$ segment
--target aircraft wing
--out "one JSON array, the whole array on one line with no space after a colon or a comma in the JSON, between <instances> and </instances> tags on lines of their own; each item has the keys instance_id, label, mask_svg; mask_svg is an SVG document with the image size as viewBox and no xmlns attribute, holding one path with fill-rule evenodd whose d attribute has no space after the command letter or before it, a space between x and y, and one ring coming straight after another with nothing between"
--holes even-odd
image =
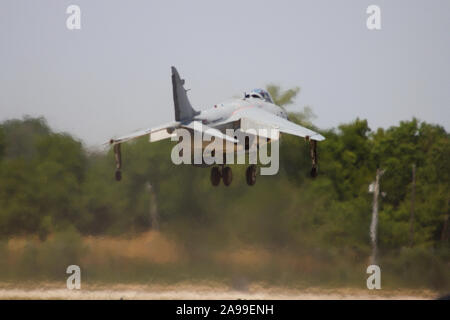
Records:
<instances>
[{"instance_id":1,"label":"aircraft wing","mask_svg":"<svg viewBox=\"0 0 450 320\"><path fill-rule=\"evenodd\" d=\"M212 136L223 140L227 140L237 144L238 141L232 137L229 136L214 128L208 126L198 121L182 122L175 121L165 124L161 126L137 131L127 135L116 138L111 139L108 143L112 145L120 144L149 134L149 141L153 142L169 138L176 135L175 129L181 128L185 128L200 132L206 135Z\"/></svg>"},{"instance_id":2,"label":"aircraft wing","mask_svg":"<svg viewBox=\"0 0 450 320\"><path fill-rule=\"evenodd\" d=\"M253 107L246 108L238 109L235 112L226 122L232 122L240 120L241 124L241 130L245 131L249 129L268 128L277 128L280 132L303 137L308 137L312 140L321 141L326 139L318 133L304 127L288 120L275 115L259 108Z\"/></svg>"},{"instance_id":3,"label":"aircraft wing","mask_svg":"<svg viewBox=\"0 0 450 320\"><path fill-rule=\"evenodd\" d=\"M169 138L176 134L172 131L180 126L180 122L171 122L157 127L136 131L130 134L126 135L116 138L112 138L109 142L109 144L114 145L118 144L138 138L147 135L149 135L150 142L153 142ZM169 133L169 131L172 132L173 133Z\"/></svg>"}]
</instances>

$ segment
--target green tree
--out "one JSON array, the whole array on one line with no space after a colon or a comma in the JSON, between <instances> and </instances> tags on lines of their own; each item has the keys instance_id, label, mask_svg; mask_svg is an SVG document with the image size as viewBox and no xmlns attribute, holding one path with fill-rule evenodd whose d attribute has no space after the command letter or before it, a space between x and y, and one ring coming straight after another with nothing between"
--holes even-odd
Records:
<instances>
[{"instance_id":1,"label":"green tree","mask_svg":"<svg viewBox=\"0 0 450 320\"><path fill-rule=\"evenodd\" d=\"M79 209L80 186L85 170L85 153L81 143L66 134L53 133L42 118L35 119L26 117L22 120L14 120L6 121L2 126L5 133L5 160L1 163L0 178L1 187L0 191L0 234L7 235L28 233L34 233L44 237L50 232L52 228L66 227L75 223Z\"/></svg>"}]
</instances>

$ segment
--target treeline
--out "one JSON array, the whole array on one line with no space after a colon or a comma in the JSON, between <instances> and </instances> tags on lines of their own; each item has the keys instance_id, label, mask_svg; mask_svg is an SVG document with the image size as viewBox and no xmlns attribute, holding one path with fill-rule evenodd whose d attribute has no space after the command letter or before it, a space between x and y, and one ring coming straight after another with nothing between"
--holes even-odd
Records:
<instances>
[{"instance_id":1,"label":"treeline","mask_svg":"<svg viewBox=\"0 0 450 320\"><path fill-rule=\"evenodd\" d=\"M366 120L358 120L321 133L328 139L319 145L319 177L312 181L308 176L310 162L307 144L299 138L287 136L282 139L280 154L280 173L275 176L261 176L254 188L245 184L243 166L233 166L234 180L230 187L212 188L209 181L209 170L188 166L174 166L170 160L171 141L149 144L145 138L123 146L124 178L120 184L114 181L114 158L111 152L86 152L81 142L67 134L53 132L43 118L25 118L21 120L6 120L0 127L0 237L35 234L44 239L50 233L68 228L74 228L83 234L94 235L103 234L114 235L149 230L155 223L168 230L175 228L180 237L185 233L193 237L209 230L213 233L221 232L221 241L244 238L249 241L283 245L306 238L310 241L333 246L368 246L368 229L371 213L372 195L368 193L368 186L373 181L377 167L384 169L385 173L381 180L381 190L385 196L380 200L380 245L385 248L396 248L409 245L411 200L412 166L416 166L416 196L414 200L414 246L435 246L448 245L448 209L450 190L450 142L448 133L441 127L415 120L403 122L386 130L371 131Z\"/></svg>"}]
</instances>

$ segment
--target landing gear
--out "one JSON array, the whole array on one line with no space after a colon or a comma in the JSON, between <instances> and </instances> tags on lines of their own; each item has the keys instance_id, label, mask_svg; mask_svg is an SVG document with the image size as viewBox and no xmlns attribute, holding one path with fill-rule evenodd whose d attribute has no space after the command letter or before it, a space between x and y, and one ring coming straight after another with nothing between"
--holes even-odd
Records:
<instances>
[{"instance_id":1,"label":"landing gear","mask_svg":"<svg viewBox=\"0 0 450 320\"><path fill-rule=\"evenodd\" d=\"M221 177L221 173L219 167L216 166L211 169L211 182L213 186L218 186L220 183Z\"/></svg>"},{"instance_id":2,"label":"landing gear","mask_svg":"<svg viewBox=\"0 0 450 320\"><path fill-rule=\"evenodd\" d=\"M222 179L224 183L225 186L229 186L231 184L232 180L232 170L231 168L227 166L225 168L222 164L222 166L216 166L212 167L211 172L211 182L213 186L217 186L220 184L220 180Z\"/></svg>"},{"instance_id":3,"label":"landing gear","mask_svg":"<svg viewBox=\"0 0 450 320\"><path fill-rule=\"evenodd\" d=\"M121 181L122 177L121 170L121 163L122 165L121 158L121 152L120 143L114 145L114 151L116 164L115 177L116 181Z\"/></svg>"},{"instance_id":4,"label":"landing gear","mask_svg":"<svg viewBox=\"0 0 450 320\"><path fill-rule=\"evenodd\" d=\"M317 175L317 169L316 167L312 167L310 172L310 176L313 178L315 178Z\"/></svg>"},{"instance_id":5,"label":"landing gear","mask_svg":"<svg viewBox=\"0 0 450 320\"><path fill-rule=\"evenodd\" d=\"M225 186L229 186L231 184L232 180L232 172L231 168L227 166L222 169L222 175L223 181Z\"/></svg>"},{"instance_id":6,"label":"landing gear","mask_svg":"<svg viewBox=\"0 0 450 320\"><path fill-rule=\"evenodd\" d=\"M310 172L310 176L314 179L317 175L318 170L317 159L317 142L314 140L310 140L310 155L312 163L312 167Z\"/></svg>"},{"instance_id":7,"label":"landing gear","mask_svg":"<svg viewBox=\"0 0 450 320\"><path fill-rule=\"evenodd\" d=\"M253 186L256 182L257 168L257 166L253 164L249 166L246 171L246 179L247 183L249 186Z\"/></svg>"}]
</instances>

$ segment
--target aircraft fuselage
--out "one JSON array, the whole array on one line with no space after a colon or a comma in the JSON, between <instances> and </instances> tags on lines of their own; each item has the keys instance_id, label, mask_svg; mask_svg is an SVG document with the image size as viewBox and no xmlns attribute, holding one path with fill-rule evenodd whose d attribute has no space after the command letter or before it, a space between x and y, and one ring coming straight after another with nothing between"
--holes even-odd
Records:
<instances>
[{"instance_id":1,"label":"aircraft fuselage","mask_svg":"<svg viewBox=\"0 0 450 320\"><path fill-rule=\"evenodd\" d=\"M220 125L221 121L225 121L235 114L242 110L250 108L259 108L271 113L282 118L287 119L287 113L283 109L276 105L272 103L267 102L257 98L246 98L244 99L236 99L229 101L217 104L212 108L202 111L193 119L200 121L204 124L217 128L216 125Z\"/></svg>"}]
</instances>

